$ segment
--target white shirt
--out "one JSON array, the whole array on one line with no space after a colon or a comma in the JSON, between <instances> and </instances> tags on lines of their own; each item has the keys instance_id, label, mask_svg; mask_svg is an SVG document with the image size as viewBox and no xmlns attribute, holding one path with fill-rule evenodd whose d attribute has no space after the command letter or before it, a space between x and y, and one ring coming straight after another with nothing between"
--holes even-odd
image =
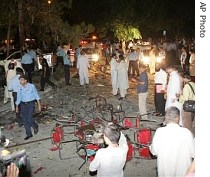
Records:
<instances>
[{"instance_id":1,"label":"white shirt","mask_svg":"<svg viewBox=\"0 0 210 177\"><path fill-rule=\"evenodd\" d=\"M181 62L185 63L186 57L187 59L187 55L186 51L183 51L181 54L181 59L180 57Z\"/></svg>"},{"instance_id":2,"label":"white shirt","mask_svg":"<svg viewBox=\"0 0 210 177\"><path fill-rule=\"evenodd\" d=\"M98 150L94 159L90 164L89 169L91 171L96 171L97 169L97 177L123 177L123 168L125 164L126 160L127 153L128 149L127 142L125 137L121 132L121 135L118 147L112 147L108 146L107 148L102 148Z\"/></svg>"},{"instance_id":3,"label":"white shirt","mask_svg":"<svg viewBox=\"0 0 210 177\"><path fill-rule=\"evenodd\" d=\"M118 73L117 68L118 64L116 60L117 59L112 58L110 63L111 67L111 73L112 87L117 89L117 79Z\"/></svg>"},{"instance_id":4,"label":"white shirt","mask_svg":"<svg viewBox=\"0 0 210 177\"><path fill-rule=\"evenodd\" d=\"M167 73L162 69L159 70L161 71L155 72L155 77L154 81L155 79L155 84L160 83L158 84L162 84L164 90L165 88L166 83L167 85Z\"/></svg>"},{"instance_id":5,"label":"white shirt","mask_svg":"<svg viewBox=\"0 0 210 177\"><path fill-rule=\"evenodd\" d=\"M171 44L171 49L173 50L177 50L176 44L174 43Z\"/></svg>"},{"instance_id":6,"label":"white shirt","mask_svg":"<svg viewBox=\"0 0 210 177\"><path fill-rule=\"evenodd\" d=\"M187 171L191 164L192 160L194 156L194 141L192 133L186 128L181 127L177 124L173 123L169 123L166 127L162 127L157 129L152 142L150 149L153 155L157 155L158 176L161 177L184 177Z\"/></svg>"},{"instance_id":7,"label":"white shirt","mask_svg":"<svg viewBox=\"0 0 210 177\"><path fill-rule=\"evenodd\" d=\"M177 96L176 98L176 93L180 93L182 90L182 81L181 77L177 71L174 71L170 73L170 75L167 88L167 97L165 107L165 111L168 107L173 106L175 106L181 110L181 104L177 101L174 102L174 100L176 100Z\"/></svg>"},{"instance_id":8,"label":"white shirt","mask_svg":"<svg viewBox=\"0 0 210 177\"><path fill-rule=\"evenodd\" d=\"M134 52L130 52L128 56L128 61L137 61L138 59L138 54Z\"/></svg>"}]
</instances>

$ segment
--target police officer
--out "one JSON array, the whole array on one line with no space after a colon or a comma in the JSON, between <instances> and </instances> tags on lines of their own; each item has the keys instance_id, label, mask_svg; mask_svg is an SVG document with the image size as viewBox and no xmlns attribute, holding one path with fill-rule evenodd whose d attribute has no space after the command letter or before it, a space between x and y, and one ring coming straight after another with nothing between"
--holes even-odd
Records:
<instances>
[{"instance_id":1,"label":"police officer","mask_svg":"<svg viewBox=\"0 0 210 177\"><path fill-rule=\"evenodd\" d=\"M51 81L50 80L50 69L46 59L44 57L42 60L42 74L40 83L41 87L40 91L44 91L44 87L47 82L50 86L52 86L53 89L55 89L58 87Z\"/></svg>"},{"instance_id":2,"label":"police officer","mask_svg":"<svg viewBox=\"0 0 210 177\"><path fill-rule=\"evenodd\" d=\"M23 75L19 77L19 78L21 86L19 91L17 93L17 97L16 106L17 104L16 111L18 114L19 110L18 106L20 105L20 113L22 116L23 124L25 128L26 132L26 136L24 139L24 140L28 140L29 138L33 137L31 130L31 126L34 130L34 134L37 134L38 132L38 125L35 121L33 117L33 114L35 106L35 102L37 102L38 107L38 111L41 112L41 109L40 98L34 85L30 83L28 83L28 79L27 76Z\"/></svg>"},{"instance_id":3,"label":"police officer","mask_svg":"<svg viewBox=\"0 0 210 177\"><path fill-rule=\"evenodd\" d=\"M16 109L16 105L15 103L17 100L17 93L20 89L21 85L19 79L20 76L23 75L24 72L22 68L18 67L16 69L16 74L11 80L8 86L8 91L11 92L12 92L13 100L14 98L14 105ZM16 120L20 128L23 124L21 117L20 112L19 112L17 113L16 114ZM20 111L20 106L19 109Z\"/></svg>"},{"instance_id":4,"label":"police officer","mask_svg":"<svg viewBox=\"0 0 210 177\"><path fill-rule=\"evenodd\" d=\"M33 68L34 66L32 57L25 48L23 51L24 55L22 57L21 62L22 66L25 71L25 72L28 77L30 83L32 83L32 73L34 69Z\"/></svg>"},{"instance_id":5,"label":"police officer","mask_svg":"<svg viewBox=\"0 0 210 177\"><path fill-rule=\"evenodd\" d=\"M35 62L37 62L37 55L34 49L30 48L29 49L29 53L28 51L29 54L32 58L33 64L32 68L32 72L34 72L35 66Z\"/></svg>"},{"instance_id":6,"label":"police officer","mask_svg":"<svg viewBox=\"0 0 210 177\"><path fill-rule=\"evenodd\" d=\"M56 55L62 57L64 66L65 79L66 85L71 85L70 80L70 63L69 56L70 52L68 50L67 54L63 48L60 48L60 49L57 53Z\"/></svg>"}]
</instances>

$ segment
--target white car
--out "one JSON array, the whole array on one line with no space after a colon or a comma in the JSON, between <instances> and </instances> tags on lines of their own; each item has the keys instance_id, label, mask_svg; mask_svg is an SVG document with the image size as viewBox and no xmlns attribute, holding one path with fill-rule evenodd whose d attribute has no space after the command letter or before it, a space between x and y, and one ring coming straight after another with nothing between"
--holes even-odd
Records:
<instances>
[{"instance_id":1,"label":"white car","mask_svg":"<svg viewBox=\"0 0 210 177\"><path fill-rule=\"evenodd\" d=\"M100 59L98 52L96 51L98 50L93 47L83 47L82 50L84 50L88 58L90 63L94 63L99 61L99 57Z\"/></svg>"},{"instance_id":2,"label":"white car","mask_svg":"<svg viewBox=\"0 0 210 177\"><path fill-rule=\"evenodd\" d=\"M54 54L50 53L44 53L39 49L36 50L37 56L37 58L35 66L35 71L38 70L42 69L41 60L42 62L42 57L46 59L48 63L49 67L53 67L52 60L52 55ZM15 60L20 62L21 60L21 53L18 49L18 51L15 51L11 54L5 59L0 61L0 65L4 66L4 68L7 68L8 65L11 60Z\"/></svg>"}]
</instances>

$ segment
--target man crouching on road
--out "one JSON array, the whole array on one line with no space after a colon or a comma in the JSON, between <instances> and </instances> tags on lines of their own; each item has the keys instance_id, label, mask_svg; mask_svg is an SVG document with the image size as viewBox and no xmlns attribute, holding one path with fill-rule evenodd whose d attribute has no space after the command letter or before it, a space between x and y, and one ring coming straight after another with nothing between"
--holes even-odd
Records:
<instances>
[{"instance_id":1,"label":"man crouching on road","mask_svg":"<svg viewBox=\"0 0 210 177\"><path fill-rule=\"evenodd\" d=\"M28 82L28 78L24 75L23 75L19 77L19 78L21 85L20 89L17 93L17 97L16 106L17 104L16 110L17 114L19 111L18 106L20 103L20 113L22 116L23 124L25 128L27 136L23 139L26 140L27 140L32 137L33 137L31 130L31 126L34 130L34 134L37 134L38 132L38 125L35 121L33 117L33 114L35 106L35 102L37 101L38 107L38 111L41 112L40 98L34 85L29 83Z\"/></svg>"},{"instance_id":2,"label":"man crouching on road","mask_svg":"<svg viewBox=\"0 0 210 177\"><path fill-rule=\"evenodd\" d=\"M93 161L90 164L89 168L90 172L94 172L97 171L97 176L100 177L109 177L107 176L114 177L123 177L123 168L125 164L128 148L126 139L123 133L119 131L118 127L111 123L105 127L104 134L104 139L105 143L109 146L106 148L102 148L98 150Z\"/></svg>"}]
</instances>

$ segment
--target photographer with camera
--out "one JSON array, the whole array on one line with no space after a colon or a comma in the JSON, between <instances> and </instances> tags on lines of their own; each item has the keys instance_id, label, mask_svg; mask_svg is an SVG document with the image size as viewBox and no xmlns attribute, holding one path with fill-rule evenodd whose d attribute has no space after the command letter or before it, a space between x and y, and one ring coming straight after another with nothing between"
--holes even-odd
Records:
<instances>
[{"instance_id":1,"label":"photographer with camera","mask_svg":"<svg viewBox=\"0 0 210 177\"><path fill-rule=\"evenodd\" d=\"M10 177L18 177L19 173L19 170L17 166L13 163L11 163L7 168L7 175L5 176ZM0 172L0 177L3 177L1 173Z\"/></svg>"}]
</instances>

